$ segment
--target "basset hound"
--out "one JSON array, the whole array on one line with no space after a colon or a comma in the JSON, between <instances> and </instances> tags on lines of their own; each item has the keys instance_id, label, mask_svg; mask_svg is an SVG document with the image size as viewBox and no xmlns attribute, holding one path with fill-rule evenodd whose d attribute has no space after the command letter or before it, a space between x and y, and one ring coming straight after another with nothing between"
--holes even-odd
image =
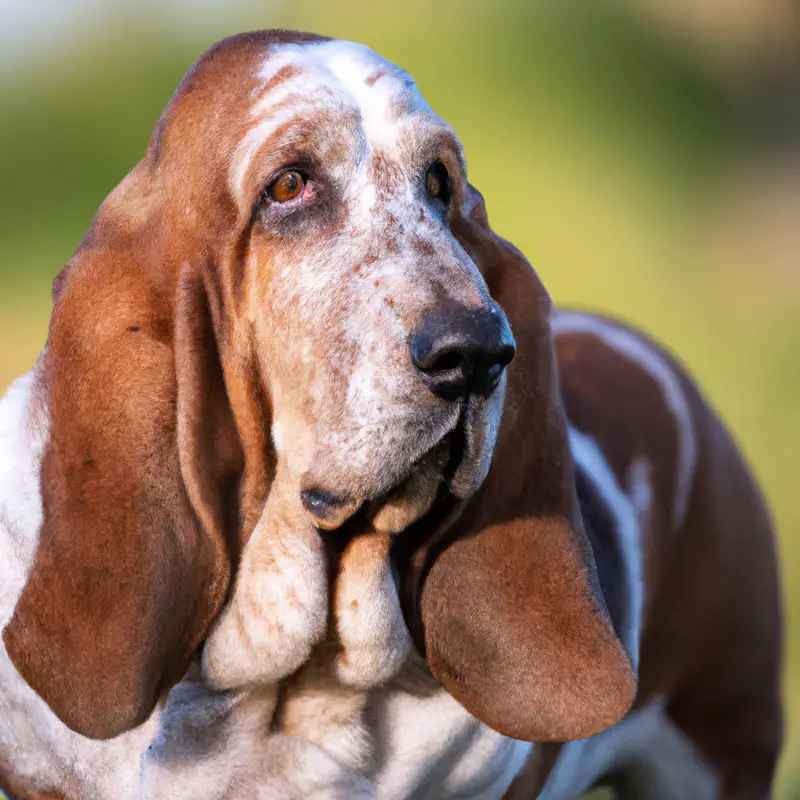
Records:
<instances>
[{"instance_id":1,"label":"basset hound","mask_svg":"<svg viewBox=\"0 0 800 800\"><path fill-rule=\"evenodd\" d=\"M75 800L154 798L497 798L567 800L595 785L611 784L622 798L756 800L768 798L782 736L780 696L781 625L774 534L762 497L731 438L684 371L662 349L634 330L598 315L553 311L547 291L522 255L490 229L481 195L468 183L462 146L404 72L361 45L281 30L235 36L214 46L188 73L159 122L143 159L104 202L74 257L56 279L48 344L31 372L11 386L0 405L0 785L19 799L51 794Z\"/></svg>"}]
</instances>

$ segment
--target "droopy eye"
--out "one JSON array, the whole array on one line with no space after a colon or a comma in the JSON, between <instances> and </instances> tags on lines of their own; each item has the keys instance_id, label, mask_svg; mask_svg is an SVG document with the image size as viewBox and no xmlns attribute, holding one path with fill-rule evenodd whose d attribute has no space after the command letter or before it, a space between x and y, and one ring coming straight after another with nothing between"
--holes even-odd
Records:
<instances>
[{"instance_id":1,"label":"droopy eye","mask_svg":"<svg viewBox=\"0 0 800 800\"><path fill-rule=\"evenodd\" d=\"M440 161L435 161L428 167L428 171L425 174L425 187L429 197L434 197L444 201L446 203L450 198L450 176L445 165Z\"/></svg>"},{"instance_id":2,"label":"droopy eye","mask_svg":"<svg viewBox=\"0 0 800 800\"><path fill-rule=\"evenodd\" d=\"M265 194L268 199L277 203L286 203L298 197L304 190L306 181L304 176L298 170L289 170L282 173L273 181L268 185Z\"/></svg>"},{"instance_id":3,"label":"droopy eye","mask_svg":"<svg viewBox=\"0 0 800 800\"><path fill-rule=\"evenodd\" d=\"M436 198L448 203L450 196L450 184L449 175L446 167L442 162L437 160L428 169L426 175L426 190L428 195L432 198Z\"/></svg>"}]
</instances>

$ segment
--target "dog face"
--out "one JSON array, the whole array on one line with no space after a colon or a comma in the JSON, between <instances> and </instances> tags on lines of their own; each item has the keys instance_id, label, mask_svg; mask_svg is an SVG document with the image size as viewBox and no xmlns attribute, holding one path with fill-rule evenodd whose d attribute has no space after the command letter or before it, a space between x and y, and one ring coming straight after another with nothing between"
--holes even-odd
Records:
<instances>
[{"instance_id":1,"label":"dog face","mask_svg":"<svg viewBox=\"0 0 800 800\"><path fill-rule=\"evenodd\" d=\"M110 737L143 721L167 688L181 679L229 595L233 598L208 641L229 663L227 687L280 678L300 666L327 627L328 576L319 529L339 528L361 507L379 534L404 532L428 512L440 491L468 510L461 528L431 532L399 571L408 620L436 678L478 718L513 737L560 739L585 736L619 719L633 699L631 668L605 616L576 504L564 415L557 391L547 292L523 256L490 230L481 196L468 184L460 145L450 129L432 113L407 75L363 47L280 30L234 36L211 49L186 76L157 126L144 158L105 201L79 249L56 281L48 345L36 373L49 421L41 478L44 518L36 561L3 638L16 667L67 724L88 736ZM388 597L386 564L361 583ZM349 634L355 642L375 627L353 624ZM386 561L388 546L363 551ZM377 625L394 642L396 624Z\"/></svg>"},{"instance_id":2,"label":"dog face","mask_svg":"<svg viewBox=\"0 0 800 800\"><path fill-rule=\"evenodd\" d=\"M493 434L477 437L476 429L495 431L502 407L503 370L513 355L515 345L503 313L491 297L479 268L453 234L452 221L470 202L462 149L453 132L433 113L406 74L362 46L338 42L285 44L266 55L256 71L259 82L246 118L248 126L231 158L229 185L242 208L252 209L252 223L243 260L241 313L251 325L260 370L268 379L272 411L271 432L278 459L283 459L314 521L322 527L336 527L366 501L378 501L377 518L394 531L403 529L428 509L450 455L448 440L466 418L474 446L466 450L452 480L461 497L472 493L485 475L491 457Z\"/></svg>"}]
</instances>

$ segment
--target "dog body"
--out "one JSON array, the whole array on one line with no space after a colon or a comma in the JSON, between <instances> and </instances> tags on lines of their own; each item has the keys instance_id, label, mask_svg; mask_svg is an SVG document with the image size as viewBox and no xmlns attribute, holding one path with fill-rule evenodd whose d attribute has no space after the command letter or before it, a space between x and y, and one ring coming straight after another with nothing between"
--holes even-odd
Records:
<instances>
[{"instance_id":1,"label":"dog body","mask_svg":"<svg viewBox=\"0 0 800 800\"><path fill-rule=\"evenodd\" d=\"M159 124L145 158L107 200L78 252L54 284L54 312L47 346L36 367L0 400L0 784L22 797L53 791L72 798L448 798L570 798L602 781L631 798L757 800L768 796L780 742L780 621L773 535L760 495L730 439L687 377L656 346L623 326L589 314L551 313L549 297L525 258L490 230L480 195L467 183L461 146L403 72L361 46L279 31L237 36L213 48L188 75Z\"/></svg>"},{"instance_id":2,"label":"dog body","mask_svg":"<svg viewBox=\"0 0 800 800\"><path fill-rule=\"evenodd\" d=\"M752 608L749 634L720 652L707 636L717 627L702 618L710 589L704 569L691 578L681 558L675 580L657 579L662 591L648 590L647 575L661 576L676 548L709 548L704 536L736 541L745 519L735 512L724 530L705 522L714 508L701 488L715 481L714 470L731 469L730 451L717 461L706 445L728 441L690 383L663 354L637 334L606 319L568 312L556 317L556 340L567 407L619 409L627 396L634 408L616 418L617 429L595 431L573 419L572 448L581 499L606 596L619 598L611 613L632 650L642 652L639 669L640 694L636 706L620 724L587 740L563 745L532 745L497 734L468 713L416 664L369 696L369 731L375 759L367 771L377 797L511 797L568 800L605 778L637 798L764 797L781 739L775 668L775 628L774 594L761 581L771 578L771 562L758 564L758 551L735 556L747 562L748 583L725 583L726 573L716 572L713 584L727 607L731 593ZM158 733L160 711L139 729L102 743L71 732L24 682L3 651L0 736L3 770L20 795L55 788L72 798L139 798L143 758ZM9 619L33 560L42 515L37 476L47 425L45 410L35 401L35 370L11 387L1 403L3 461L3 623ZM238 720L225 738L212 724L219 761L229 756L236 737L249 759L263 747L268 723L251 726ZM652 437L647 445L613 450L624 466L614 469L600 448L604 442L634 442L640 436ZM311 748L304 763L307 773L330 777L328 758ZM172 692L186 692L196 708L209 703L209 695L184 682ZM702 670L719 658L724 682L704 681ZM745 760L725 758L727 738L739 735L743 738L734 751ZM744 532L757 531L753 544L769 529L765 516ZM671 469L663 471L657 448L672 452ZM187 773L198 750L183 741ZM726 616L713 608L704 611L723 623ZM721 793L724 780L743 791ZM740 714L751 715L746 726L735 723ZM733 481L744 478L735 459ZM760 789L746 789L751 773ZM746 653L761 636L768 641ZM764 670L759 677L743 668Z\"/></svg>"}]
</instances>

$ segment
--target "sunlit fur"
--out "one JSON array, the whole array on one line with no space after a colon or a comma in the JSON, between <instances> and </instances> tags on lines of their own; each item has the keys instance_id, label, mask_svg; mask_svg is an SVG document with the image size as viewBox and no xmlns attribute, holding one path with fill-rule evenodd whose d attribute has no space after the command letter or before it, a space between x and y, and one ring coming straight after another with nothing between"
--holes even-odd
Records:
<instances>
[{"instance_id":1,"label":"sunlit fur","mask_svg":"<svg viewBox=\"0 0 800 800\"><path fill-rule=\"evenodd\" d=\"M574 312L565 312L554 316L554 334L583 333L594 337L623 356L649 375L662 392L665 403L673 415L679 444L679 458L676 466L675 487L672 514L672 525L675 529L682 524L686 516L697 459L697 441L688 401L675 370L666 361L660 352L631 331L608 320Z\"/></svg>"},{"instance_id":2,"label":"sunlit fur","mask_svg":"<svg viewBox=\"0 0 800 800\"><path fill-rule=\"evenodd\" d=\"M298 668L325 633L327 597L319 588L324 570L312 522L328 528L331 520L310 519L298 501L302 488L318 488L339 499L340 523L365 501L378 501L371 522L378 531L399 533L429 510L442 479L443 460L432 450L457 423L463 409L434 397L417 375L409 356L409 340L426 317L454 307L479 308L492 303L484 280L449 228L447 208L425 196L425 171L433 159L448 160L455 201L465 198L465 168L460 145L450 128L431 111L408 75L361 45L339 42L278 46L267 55L258 71L247 128L230 162L229 189L245 204L248 186L259 185L295 155L299 141L325 169L324 187L311 170L306 192L319 192L309 203L325 204L325 193L336 194L337 220L321 246L303 246L303 234L283 234L284 207L267 206L255 223L246 266L242 307L254 331L257 355L269 379L278 470L269 501L245 551L230 602L211 635L204 655L204 674L213 685L227 689L274 681ZM470 497L488 473L505 391L503 382L488 401L472 401L464 412L467 421L465 455L450 487L459 497ZM403 631L398 602L387 596L373 607L398 616L359 629L376 631L373 659L382 679L387 678L380 631ZM360 633L359 655L340 675L365 672L365 644ZM374 591L392 592L391 581L376 581ZM359 684L376 682L365 674L350 677ZM342 627L353 614L345 609L339 617ZM378 572L388 573L388 552Z\"/></svg>"},{"instance_id":3,"label":"sunlit fur","mask_svg":"<svg viewBox=\"0 0 800 800\"><path fill-rule=\"evenodd\" d=\"M204 657L143 726L108 742L89 741L68 730L28 687L0 648L0 770L28 793L51 790L87 800L158 798L398 798L415 797L500 799L537 746L503 737L480 723L434 682L409 642L388 557L388 538L427 512L442 471L427 454L456 424L459 410L433 399L409 367L408 335L441 298L472 307L488 302L488 291L476 267L448 230L446 219L419 194L429 158L445 157L456 184L454 198L463 200L463 157L452 132L431 112L406 74L360 45L334 42L273 47L258 65L246 128L229 163L228 189L242 209L254 204L264 183L298 142L314 146L332 182L341 187L339 219L315 247L297 247L294 237L257 218L242 281L241 311L250 322L262 373L268 376L277 471L272 493L246 547L231 598L208 642ZM12 387L0 404L0 623L6 624L31 568L42 520L39 469L47 434L47 410L38 403L36 370ZM565 800L586 789L601 772L649 749L695 765L694 754L656 704L592 741L568 745L546 791L547 800ZM675 419L681 446L672 518L682 520L694 475L696 449L687 402L673 372L637 339L591 317L573 316L556 324L592 332L656 380ZM648 463L634 462L627 487L618 487L593 442L573 434L574 455L603 495L625 536L622 549L637 604L642 598L638 535L652 508ZM318 485L356 507L365 500L379 500L373 519L379 531L370 541L355 541L344 554L329 620L326 578L315 522L299 504L298 488ZM451 487L462 498L473 493L487 474L503 402L502 384L488 403L470 405L465 458ZM672 782L663 797L705 797L714 777L701 768L691 791ZM636 621L626 634L633 643L640 636ZM309 132L300 123L317 118Z\"/></svg>"},{"instance_id":4,"label":"sunlit fur","mask_svg":"<svg viewBox=\"0 0 800 800\"><path fill-rule=\"evenodd\" d=\"M389 562L388 539L428 512L442 478L443 455L432 448L466 415L465 453L450 486L456 497L469 498L487 475L503 404L504 380L487 402L473 400L465 410L434 397L416 375L409 356L409 338L425 317L450 307L483 308L492 302L480 272L450 231L447 208L425 197L425 172L432 160L443 159L451 175L453 202L466 204L466 173L460 144L450 128L433 113L407 74L359 44L327 42L271 46L258 67L246 129L229 163L228 189L243 209L253 205L252 186L260 186L303 145L325 167L326 181L337 189L337 218L323 243L300 248L291 233L271 226L270 217L285 209L264 207L255 218L244 269L239 310L250 326L261 370L269 377L272 431L278 466L269 499L245 549L230 600L208 640L202 664L207 686L196 668L145 726L110 742L88 742L65 728L21 680L3 653L1 703L17 702L20 713L2 715L0 738L8 750L24 749L35 766L8 765L29 790L58 789L82 798L139 797L137 777L142 768L146 797L208 797L368 797L377 793L375 753L364 721L369 688L382 686L405 667L411 648ZM5 417L18 445L6 449L10 467L28 487L1 506L28 515L9 551L26 554L3 585L2 619L8 619L30 566L41 518L37 478L45 429L24 436L18 421L28 413L29 393L12 409L22 389L13 389L4 402ZM299 490L316 486L342 499L346 510L372 500L371 521L378 534L353 543L343 555L330 624L324 556L314 518L299 504ZM514 775L504 756L486 763L498 765L497 787L505 787ZM268 733L281 691L281 732ZM16 521L0 516L2 535L18 530ZM307 662L295 678L280 689L278 682ZM124 203L124 182L108 204ZM188 203L184 210L188 219L203 211ZM478 723L462 712L460 717L472 728ZM503 738L489 732L493 749Z\"/></svg>"}]
</instances>

